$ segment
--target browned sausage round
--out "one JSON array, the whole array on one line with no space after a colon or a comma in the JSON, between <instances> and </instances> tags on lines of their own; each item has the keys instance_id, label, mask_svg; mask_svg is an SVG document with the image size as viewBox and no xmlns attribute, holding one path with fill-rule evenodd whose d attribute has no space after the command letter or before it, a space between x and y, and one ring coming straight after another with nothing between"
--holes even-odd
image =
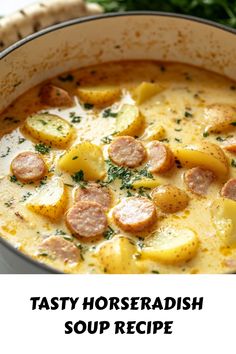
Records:
<instances>
[{"instance_id":1,"label":"browned sausage round","mask_svg":"<svg viewBox=\"0 0 236 354\"><path fill-rule=\"evenodd\" d=\"M142 143L134 138L130 136L122 136L117 138L111 143L111 144L108 151L109 155L109 156L114 163L120 166L123 166L133 168L139 166L144 160L146 156L146 151Z\"/></svg>"},{"instance_id":2,"label":"browned sausage round","mask_svg":"<svg viewBox=\"0 0 236 354\"><path fill-rule=\"evenodd\" d=\"M27 182L32 181L36 181L42 178L45 174L47 169L44 161L40 156L39 154L32 152L27 151L29 152L23 152L16 156L13 160L11 164L11 168L12 172L17 178L18 179Z\"/></svg>"},{"instance_id":3,"label":"browned sausage round","mask_svg":"<svg viewBox=\"0 0 236 354\"><path fill-rule=\"evenodd\" d=\"M66 222L68 227L71 231L79 236L84 237L92 237L101 236L105 231L107 227L107 218L103 207L99 204L95 202L87 201L80 201L73 206L69 209L66 215Z\"/></svg>"},{"instance_id":4,"label":"browned sausage round","mask_svg":"<svg viewBox=\"0 0 236 354\"><path fill-rule=\"evenodd\" d=\"M74 263L79 261L80 259L80 250L71 242L66 240L61 237L57 236L50 236L42 242L40 249L43 252L47 252L51 255L65 262L68 261L68 262L72 262Z\"/></svg>"},{"instance_id":5,"label":"browned sausage round","mask_svg":"<svg viewBox=\"0 0 236 354\"><path fill-rule=\"evenodd\" d=\"M199 167L195 167L187 171L184 176L184 180L186 184L188 189L192 192L198 195L202 196L206 195L208 189L215 177L213 172L212 171L203 169Z\"/></svg>"},{"instance_id":6,"label":"browned sausage round","mask_svg":"<svg viewBox=\"0 0 236 354\"><path fill-rule=\"evenodd\" d=\"M114 209L113 212L113 217L118 226L125 231L136 232L146 229L151 226L155 223L157 219L156 210L154 203L150 200L144 197L131 197L123 199Z\"/></svg>"},{"instance_id":7,"label":"browned sausage round","mask_svg":"<svg viewBox=\"0 0 236 354\"><path fill-rule=\"evenodd\" d=\"M41 89L39 94L42 103L53 107L69 107L73 105L73 100L69 94L68 92L63 89L58 87L51 84L45 84Z\"/></svg>"},{"instance_id":8,"label":"browned sausage round","mask_svg":"<svg viewBox=\"0 0 236 354\"><path fill-rule=\"evenodd\" d=\"M102 206L106 211L110 208L112 199L111 194L108 188L107 187L103 187L96 183L90 183L83 188L78 188L75 193L75 200L76 202L83 201L91 201L96 202Z\"/></svg>"},{"instance_id":9,"label":"browned sausage round","mask_svg":"<svg viewBox=\"0 0 236 354\"><path fill-rule=\"evenodd\" d=\"M221 196L224 197L231 199L235 201L236 201L236 178L233 178L226 182L221 190Z\"/></svg>"},{"instance_id":10,"label":"browned sausage round","mask_svg":"<svg viewBox=\"0 0 236 354\"><path fill-rule=\"evenodd\" d=\"M172 168L174 164L174 156L172 152L168 146L162 143L157 141L153 141L149 146L148 155L149 153L149 166L150 164L149 170L152 172L156 173L160 173L165 172Z\"/></svg>"}]
</instances>

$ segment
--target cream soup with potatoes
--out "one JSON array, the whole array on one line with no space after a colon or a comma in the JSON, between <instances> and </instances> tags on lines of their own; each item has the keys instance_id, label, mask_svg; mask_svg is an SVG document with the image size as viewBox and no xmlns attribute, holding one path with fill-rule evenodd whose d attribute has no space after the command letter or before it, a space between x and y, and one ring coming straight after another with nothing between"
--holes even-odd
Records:
<instances>
[{"instance_id":1,"label":"cream soup with potatoes","mask_svg":"<svg viewBox=\"0 0 236 354\"><path fill-rule=\"evenodd\" d=\"M67 273L227 273L236 271L236 83L227 78L199 68L177 63L164 63L152 61L128 61L110 63L84 68L58 76L33 88L21 96L0 115L0 161L1 165L0 188L0 235L20 251L40 262Z\"/></svg>"}]
</instances>

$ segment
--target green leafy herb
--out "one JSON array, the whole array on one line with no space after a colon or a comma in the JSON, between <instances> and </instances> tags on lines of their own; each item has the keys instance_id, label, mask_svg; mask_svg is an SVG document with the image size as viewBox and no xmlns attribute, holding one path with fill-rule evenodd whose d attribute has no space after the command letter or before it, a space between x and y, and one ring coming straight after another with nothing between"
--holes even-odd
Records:
<instances>
[{"instance_id":1,"label":"green leafy herb","mask_svg":"<svg viewBox=\"0 0 236 354\"><path fill-rule=\"evenodd\" d=\"M11 175L10 178L10 182L15 183L18 181L16 176L15 175Z\"/></svg>"},{"instance_id":2,"label":"green leafy herb","mask_svg":"<svg viewBox=\"0 0 236 354\"><path fill-rule=\"evenodd\" d=\"M87 183L88 182L84 181L84 172L81 170L75 173L75 174L71 176L74 182L75 181L78 185L79 183L80 188L85 188L87 184Z\"/></svg>"},{"instance_id":3,"label":"green leafy herb","mask_svg":"<svg viewBox=\"0 0 236 354\"><path fill-rule=\"evenodd\" d=\"M184 114L185 117L188 118L192 118L193 116L194 115L190 112L186 110Z\"/></svg>"},{"instance_id":4,"label":"green leafy herb","mask_svg":"<svg viewBox=\"0 0 236 354\"><path fill-rule=\"evenodd\" d=\"M27 140L24 138L19 137L18 140L18 144L21 144Z\"/></svg>"},{"instance_id":5,"label":"green leafy herb","mask_svg":"<svg viewBox=\"0 0 236 354\"><path fill-rule=\"evenodd\" d=\"M204 132L203 135L203 137L208 137L209 135L209 133L208 132Z\"/></svg>"},{"instance_id":6,"label":"green leafy herb","mask_svg":"<svg viewBox=\"0 0 236 354\"><path fill-rule=\"evenodd\" d=\"M5 157L9 155L7 154L9 154L11 150L10 147L7 147L7 151L4 153L0 155L0 158L4 158Z\"/></svg>"},{"instance_id":7,"label":"green leafy herb","mask_svg":"<svg viewBox=\"0 0 236 354\"><path fill-rule=\"evenodd\" d=\"M42 143L37 144L35 146L35 150L40 153L44 155L49 153L51 148L48 146Z\"/></svg>"},{"instance_id":8,"label":"green leafy herb","mask_svg":"<svg viewBox=\"0 0 236 354\"><path fill-rule=\"evenodd\" d=\"M24 202L33 194L30 192L28 192L24 195L23 195L20 201L20 202Z\"/></svg>"},{"instance_id":9,"label":"green leafy herb","mask_svg":"<svg viewBox=\"0 0 236 354\"><path fill-rule=\"evenodd\" d=\"M236 126L236 121L233 122L229 124L233 125L231 126Z\"/></svg>"},{"instance_id":10,"label":"green leafy herb","mask_svg":"<svg viewBox=\"0 0 236 354\"><path fill-rule=\"evenodd\" d=\"M95 106L92 104L88 103L84 103L84 107L86 110L90 110Z\"/></svg>"},{"instance_id":11,"label":"green leafy herb","mask_svg":"<svg viewBox=\"0 0 236 354\"><path fill-rule=\"evenodd\" d=\"M175 138L175 142L176 141L180 143L182 142L182 140L178 138Z\"/></svg>"},{"instance_id":12,"label":"green leafy herb","mask_svg":"<svg viewBox=\"0 0 236 354\"><path fill-rule=\"evenodd\" d=\"M152 270L152 273L155 274L159 274L161 273L157 270Z\"/></svg>"},{"instance_id":13,"label":"green leafy herb","mask_svg":"<svg viewBox=\"0 0 236 354\"><path fill-rule=\"evenodd\" d=\"M111 111L111 108L109 108L103 111L103 116L102 114L103 118L113 117L113 118L117 117L118 113L115 113Z\"/></svg>"},{"instance_id":14,"label":"green leafy herb","mask_svg":"<svg viewBox=\"0 0 236 354\"><path fill-rule=\"evenodd\" d=\"M222 142L226 140L226 139L220 136L219 136L215 138L217 139L215 140Z\"/></svg>"},{"instance_id":15,"label":"green leafy herb","mask_svg":"<svg viewBox=\"0 0 236 354\"><path fill-rule=\"evenodd\" d=\"M101 139L101 142L105 144L110 144L112 140L112 139L109 135L104 137Z\"/></svg>"},{"instance_id":16,"label":"green leafy herb","mask_svg":"<svg viewBox=\"0 0 236 354\"><path fill-rule=\"evenodd\" d=\"M222 23L232 27L236 27L236 5L234 0L195 0L191 1L187 0L160 0L156 1L144 0L99 0L86 0L91 2L95 2L99 4L103 7L106 12L142 10L161 11L179 13L201 17Z\"/></svg>"},{"instance_id":17,"label":"green leafy herb","mask_svg":"<svg viewBox=\"0 0 236 354\"><path fill-rule=\"evenodd\" d=\"M77 115L76 116L76 112L70 112L70 116L72 124L73 123L80 123L81 121L81 117Z\"/></svg>"},{"instance_id":18,"label":"green leafy herb","mask_svg":"<svg viewBox=\"0 0 236 354\"><path fill-rule=\"evenodd\" d=\"M108 225L108 229L103 235L105 239L109 240L115 235L115 231L109 226Z\"/></svg>"},{"instance_id":19,"label":"green leafy herb","mask_svg":"<svg viewBox=\"0 0 236 354\"><path fill-rule=\"evenodd\" d=\"M11 197L11 199L3 204L7 207L11 207L13 205L13 201L14 201Z\"/></svg>"},{"instance_id":20,"label":"green leafy herb","mask_svg":"<svg viewBox=\"0 0 236 354\"><path fill-rule=\"evenodd\" d=\"M231 166L235 168L236 166L236 160L232 159L231 162Z\"/></svg>"},{"instance_id":21,"label":"green leafy herb","mask_svg":"<svg viewBox=\"0 0 236 354\"><path fill-rule=\"evenodd\" d=\"M56 229L55 234L56 235L66 235L66 232L61 229Z\"/></svg>"}]
</instances>

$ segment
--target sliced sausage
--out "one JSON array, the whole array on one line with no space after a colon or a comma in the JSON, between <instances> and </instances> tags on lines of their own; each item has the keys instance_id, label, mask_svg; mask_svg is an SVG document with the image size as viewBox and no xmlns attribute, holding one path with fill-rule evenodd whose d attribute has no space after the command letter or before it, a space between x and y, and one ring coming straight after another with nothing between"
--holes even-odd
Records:
<instances>
[{"instance_id":1,"label":"sliced sausage","mask_svg":"<svg viewBox=\"0 0 236 354\"><path fill-rule=\"evenodd\" d=\"M226 139L222 144L222 146L224 149L233 153L236 153L236 138L232 138L230 139Z\"/></svg>"},{"instance_id":2,"label":"sliced sausage","mask_svg":"<svg viewBox=\"0 0 236 354\"><path fill-rule=\"evenodd\" d=\"M73 206L69 209L66 215L66 221L67 225L71 231L79 236L84 237L92 237L101 236L105 231L107 227L107 218L103 207L99 204L95 202L87 201L80 201Z\"/></svg>"},{"instance_id":3,"label":"sliced sausage","mask_svg":"<svg viewBox=\"0 0 236 354\"><path fill-rule=\"evenodd\" d=\"M65 262L67 261L72 262L78 262L80 259L80 251L72 242L68 241L61 237L57 236L50 236L42 242L40 249L45 252L45 251L49 253L51 255Z\"/></svg>"},{"instance_id":4,"label":"sliced sausage","mask_svg":"<svg viewBox=\"0 0 236 354\"><path fill-rule=\"evenodd\" d=\"M116 164L120 166L123 166L133 168L139 166L144 160L146 156L146 151L142 143L134 138L130 136L121 136L114 140L111 144L108 151L110 159Z\"/></svg>"},{"instance_id":5,"label":"sliced sausage","mask_svg":"<svg viewBox=\"0 0 236 354\"><path fill-rule=\"evenodd\" d=\"M156 173L160 173L165 172L172 168L174 164L174 156L172 152L168 146L162 143L157 141L153 141L149 146L148 154L149 156L149 170L152 172Z\"/></svg>"},{"instance_id":6,"label":"sliced sausage","mask_svg":"<svg viewBox=\"0 0 236 354\"><path fill-rule=\"evenodd\" d=\"M226 182L221 190L221 196L224 197L231 199L235 201L236 201L236 178L233 178Z\"/></svg>"},{"instance_id":7,"label":"sliced sausage","mask_svg":"<svg viewBox=\"0 0 236 354\"><path fill-rule=\"evenodd\" d=\"M110 208L112 200L110 191L107 187L103 187L96 183L90 183L83 188L78 188L75 193L75 200L76 202L83 201L90 201L95 202L101 205L106 211Z\"/></svg>"},{"instance_id":8,"label":"sliced sausage","mask_svg":"<svg viewBox=\"0 0 236 354\"><path fill-rule=\"evenodd\" d=\"M186 192L172 185L162 185L160 186L159 186L153 190L151 195L154 202L161 210L162 212L167 213L174 213L182 210L186 208L189 202L189 198Z\"/></svg>"},{"instance_id":9,"label":"sliced sausage","mask_svg":"<svg viewBox=\"0 0 236 354\"><path fill-rule=\"evenodd\" d=\"M53 107L71 107L73 104L73 100L72 98L67 91L51 84L45 84L41 89L39 95L42 103Z\"/></svg>"},{"instance_id":10,"label":"sliced sausage","mask_svg":"<svg viewBox=\"0 0 236 354\"><path fill-rule=\"evenodd\" d=\"M148 199L144 197L131 197L123 199L114 209L113 212L113 217L118 226L125 231L135 232L144 230L151 226L155 223L157 219L156 210L154 203Z\"/></svg>"},{"instance_id":11,"label":"sliced sausage","mask_svg":"<svg viewBox=\"0 0 236 354\"><path fill-rule=\"evenodd\" d=\"M11 168L12 172L17 178L18 179L27 182L32 181L36 181L40 179L45 175L46 171L47 171L46 166L44 161L39 154L32 152L22 152L14 158L11 164Z\"/></svg>"},{"instance_id":12,"label":"sliced sausage","mask_svg":"<svg viewBox=\"0 0 236 354\"><path fill-rule=\"evenodd\" d=\"M213 180L214 180L215 176L213 172L209 170L203 169L199 167L195 167L187 171L184 176L184 180L187 186L187 187L191 192L196 194L202 196L206 195L208 189Z\"/></svg>"}]
</instances>

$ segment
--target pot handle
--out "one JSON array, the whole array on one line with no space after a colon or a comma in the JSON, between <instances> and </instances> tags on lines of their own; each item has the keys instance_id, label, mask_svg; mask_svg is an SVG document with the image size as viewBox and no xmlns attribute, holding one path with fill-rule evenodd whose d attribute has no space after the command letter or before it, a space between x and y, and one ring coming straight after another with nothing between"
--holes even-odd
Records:
<instances>
[{"instance_id":1,"label":"pot handle","mask_svg":"<svg viewBox=\"0 0 236 354\"><path fill-rule=\"evenodd\" d=\"M87 3L83 0L41 0L41 1L28 6L10 15L0 19L0 51L6 48L10 45L27 36L49 26L68 20L84 16L102 13L103 11L102 7L94 3Z\"/></svg>"}]
</instances>

